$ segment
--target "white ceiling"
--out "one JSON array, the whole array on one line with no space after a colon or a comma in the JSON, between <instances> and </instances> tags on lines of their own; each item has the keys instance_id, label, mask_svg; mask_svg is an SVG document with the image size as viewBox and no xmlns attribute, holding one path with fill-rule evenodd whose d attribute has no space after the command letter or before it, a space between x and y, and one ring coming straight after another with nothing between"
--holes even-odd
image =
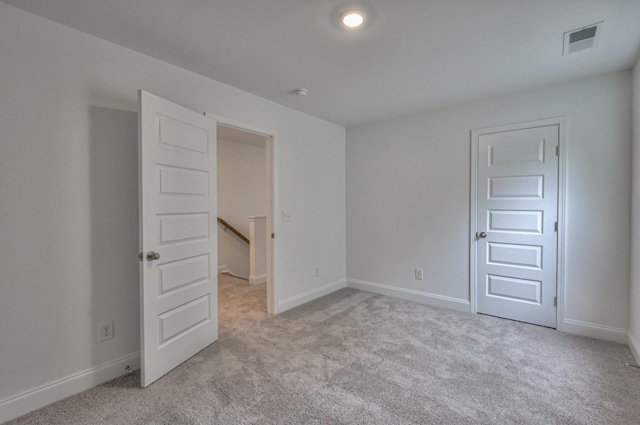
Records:
<instances>
[{"instance_id":1,"label":"white ceiling","mask_svg":"<svg viewBox=\"0 0 640 425\"><path fill-rule=\"evenodd\" d=\"M353 0L129 0L1 0L4 2L285 105L341 125L350 126L424 110L552 84L631 67L640 52L640 0ZM605 20L599 48L566 57L562 56L563 32ZM368 24L359 31L347 31L336 22L340 12L354 5L360 5L367 10ZM298 87L308 88L309 94L302 99L291 92Z\"/></svg>"}]
</instances>

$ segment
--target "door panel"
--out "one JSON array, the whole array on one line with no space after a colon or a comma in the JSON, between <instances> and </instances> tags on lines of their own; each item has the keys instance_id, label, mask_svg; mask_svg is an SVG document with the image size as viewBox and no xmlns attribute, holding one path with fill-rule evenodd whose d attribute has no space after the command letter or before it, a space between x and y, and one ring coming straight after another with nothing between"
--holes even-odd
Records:
<instances>
[{"instance_id":1,"label":"door panel","mask_svg":"<svg viewBox=\"0 0 640 425\"><path fill-rule=\"evenodd\" d=\"M488 264L507 266L533 268L531 269L542 270L542 246L521 245L498 243L488 243L488 253L487 260Z\"/></svg>"},{"instance_id":2,"label":"door panel","mask_svg":"<svg viewBox=\"0 0 640 425\"><path fill-rule=\"evenodd\" d=\"M555 153L559 142L559 125L536 127L478 135L477 194L477 256L476 260L477 312L552 327L556 327L556 267L557 237L556 228L558 199L558 158Z\"/></svg>"},{"instance_id":3,"label":"door panel","mask_svg":"<svg viewBox=\"0 0 640 425\"><path fill-rule=\"evenodd\" d=\"M520 302L526 302L540 305L541 301L541 282L537 281L499 276L487 275L487 296Z\"/></svg>"},{"instance_id":4,"label":"door panel","mask_svg":"<svg viewBox=\"0 0 640 425\"><path fill-rule=\"evenodd\" d=\"M140 219L142 260L141 265L141 336L142 386L147 386L216 340L218 335L217 306L216 163L216 121L145 92L139 91L140 109L139 143L140 151ZM145 258L148 252L158 253L158 258Z\"/></svg>"},{"instance_id":5,"label":"door panel","mask_svg":"<svg viewBox=\"0 0 640 425\"><path fill-rule=\"evenodd\" d=\"M489 199L543 199L544 180L544 176L510 176L508 177L491 177L488 179L489 185Z\"/></svg>"},{"instance_id":6,"label":"door panel","mask_svg":"<svg viewBox=\"0 0 640 425\"><path fill-rule=\"evenodd\" d=\"M542 234L542 223L543 211L527 211L505 210L488 210L488 218L487 229L493 232L508 232L515 233Z\"/></svg>"}]
</instances>

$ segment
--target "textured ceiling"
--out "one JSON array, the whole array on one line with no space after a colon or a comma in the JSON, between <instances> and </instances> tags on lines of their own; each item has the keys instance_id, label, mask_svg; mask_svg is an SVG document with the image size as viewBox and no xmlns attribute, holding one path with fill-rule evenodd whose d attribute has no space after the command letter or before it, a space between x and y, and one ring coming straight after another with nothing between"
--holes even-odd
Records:
<instances>
[{"instance_id":1,"label":"textured ceiling","mask_svg":"<svg viewBox=\"0 0 640 425\"><path fill-rule=\"evenodd\" d=\"M640 0L366 0L351 2L327 0L1 0L4 2L290 107L344 126L355 125L429 109L542 86L632 67L640 49ZM598 48L566 57L562 56L563 32L600 21L606 21ZM367 10L367 24L359 31L347 31L337 23L340 12L356 4ZM310 92L304 99L293 95L293 88L306 87Z\"/></svg>"}]
</instances>

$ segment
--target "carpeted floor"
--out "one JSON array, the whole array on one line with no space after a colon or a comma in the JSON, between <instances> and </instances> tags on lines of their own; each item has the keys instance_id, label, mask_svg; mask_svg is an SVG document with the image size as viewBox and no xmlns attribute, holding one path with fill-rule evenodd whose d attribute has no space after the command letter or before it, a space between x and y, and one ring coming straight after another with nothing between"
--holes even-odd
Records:
<instances>
[{"instance_id":1,"label":"carpeted floor","mask_svg":"<svg viewBox=\"0 0 640 425\"><path fill-rule=\"evenodd\" d=\"M624 365L633 358L626 346L556 332L550 329L479 315L471 315L346 288L281 315L270 317L265 312L265 289L230 277L220 277L220 340L145 390L138 388L138 373L115 380L10 422L18 424L377 424L640 424L640 370Z\"/></svg>"},{"instance_id":2,"label":"carpeted floor","mask_svg":"<svg viewBox=\"0 0 640 425\"><path fill-rule=\"evenodd\" d=\"M245 321L259 321L267 318L266 291L266 284L260 285L250 285L247 280L224 274L218 274L219 320L219 333L223 334L232 323L241 319Z\"/></svg>"}]
</instances>

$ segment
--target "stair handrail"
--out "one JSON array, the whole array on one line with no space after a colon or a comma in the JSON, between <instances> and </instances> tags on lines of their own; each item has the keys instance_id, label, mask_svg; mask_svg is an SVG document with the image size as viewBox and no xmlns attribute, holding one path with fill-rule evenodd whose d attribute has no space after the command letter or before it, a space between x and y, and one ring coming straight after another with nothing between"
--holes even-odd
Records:
<instances>
[{"instance_id":1,"label":"stair handrail","mask_svg":"<svg viewBox=\"0 0 640 425\"><path fill-rule=\"evenodd\" d=\"M227 222L221 218L217 216L217 221L225 227L225 230L228 229L233 233L239 238L247 244L250 245L250 240L241 233Z\"/></svg>"}]
</instances>

